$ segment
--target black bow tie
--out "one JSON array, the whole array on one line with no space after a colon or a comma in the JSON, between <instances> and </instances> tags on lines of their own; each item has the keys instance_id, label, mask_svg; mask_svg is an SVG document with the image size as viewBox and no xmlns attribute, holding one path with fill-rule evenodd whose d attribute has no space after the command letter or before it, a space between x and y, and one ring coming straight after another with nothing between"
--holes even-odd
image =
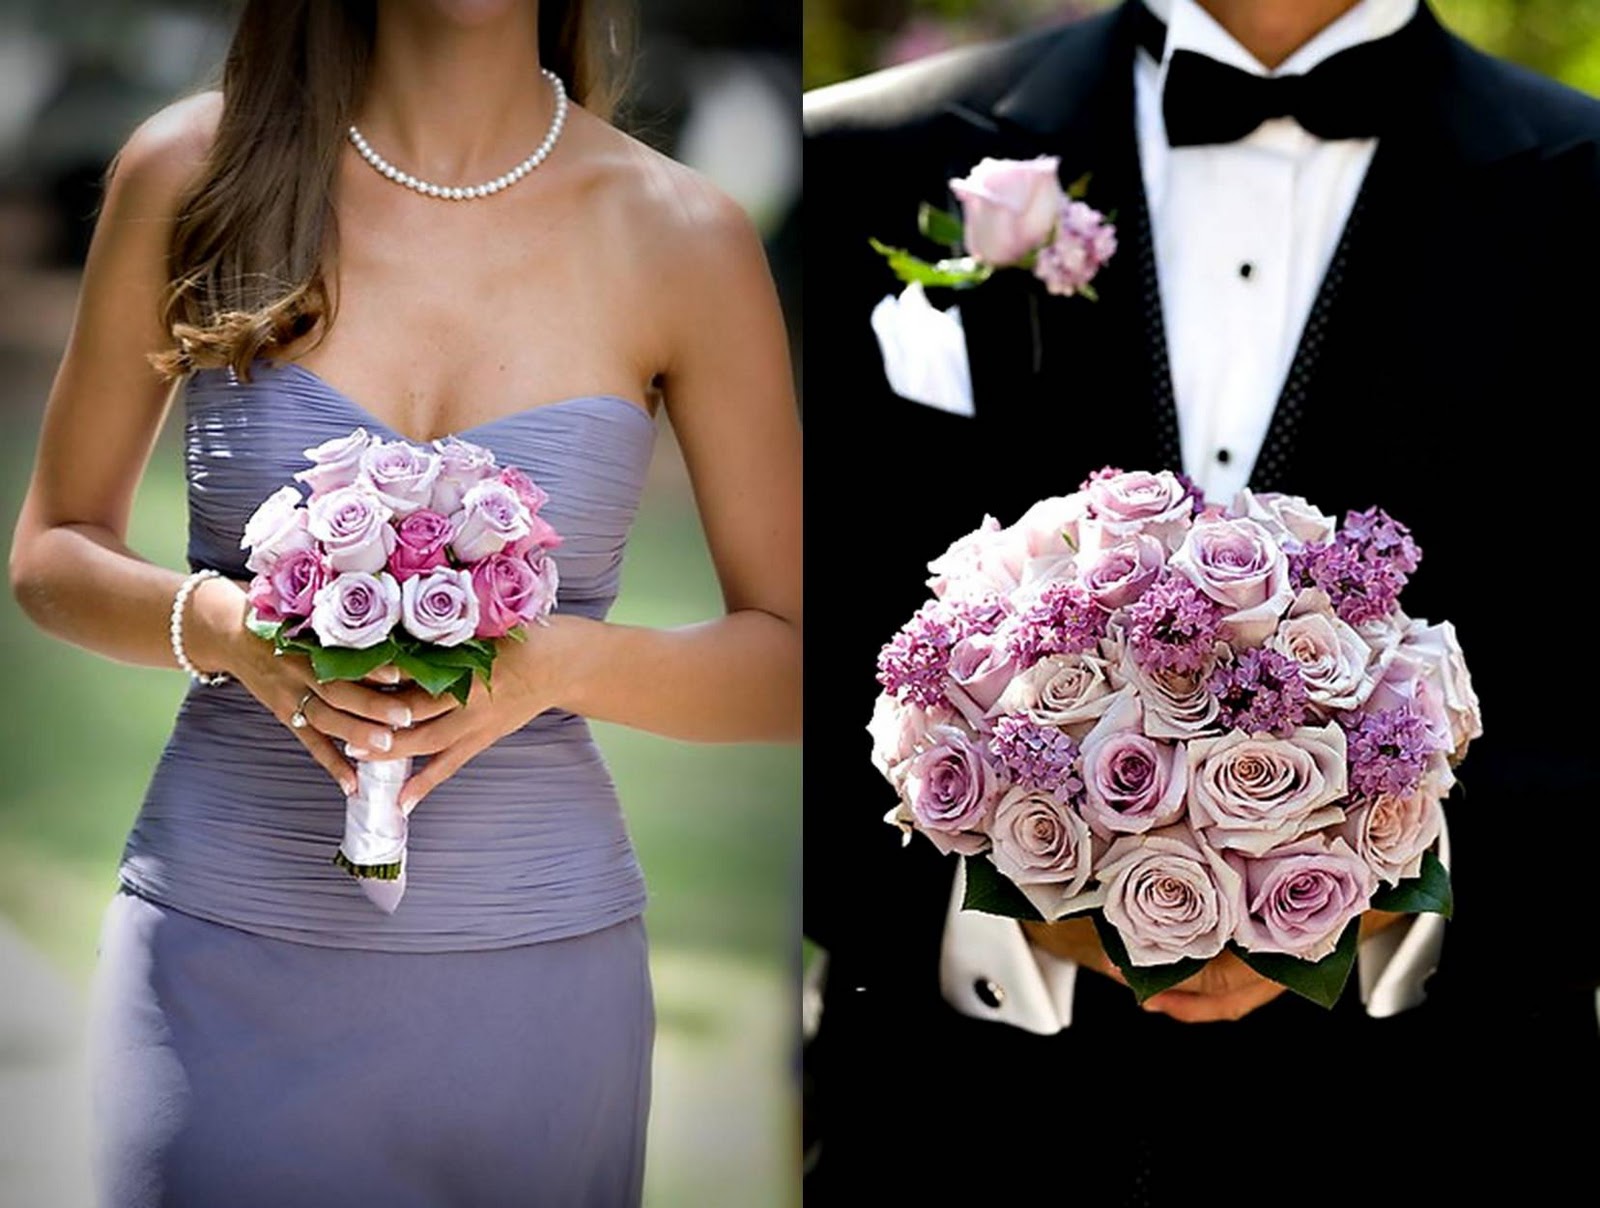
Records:
<instances>
[{"instance_id":1,"label":"black bow tie","mask_svg":"<svg viewBox=\"0 0 1600 1208\"><path fill-rule=\"evenodd\" d=\"M1376 137L1402 112L1401 90L1411 68L1412 32L1420 26L1415 19L1396 33L1340 51L1303 75L1261 76L1232 67L1195 52L1179 49L1171 55L1162 101L1169 144L1174 147L1232 143L1245 137L1270 118L1291 117L1311 134L1327 140ZM1141 11L1140 42L1159 62L1165 42L1165 26L1137 0Z\"/></svg>"}]
</instances>

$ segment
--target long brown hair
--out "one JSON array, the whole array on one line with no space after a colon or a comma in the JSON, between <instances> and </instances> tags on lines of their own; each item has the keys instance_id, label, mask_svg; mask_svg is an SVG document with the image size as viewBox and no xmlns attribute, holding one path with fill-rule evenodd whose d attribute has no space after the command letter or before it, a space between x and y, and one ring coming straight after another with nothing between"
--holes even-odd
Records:
<instances>
[{"instance_id":1,"label":"long brown hair","mask_svg":"<svg viewBox=\"0 0 1600 1208\"><path fill-rule=\"evenodd\" d=\"M211 87L221 87L223 103L218 129L201 170L183 194L168 251L168 281L160 321L177 346L147 356L164 378L173 379L194 368L230 366L248 382L250 363L264 350L294 342L321 322L324 337L336 310L326 283L324 256L338 245L332 195L346 130L366 81L374 39L376 0L245 0L229 50ZM560 76L574 100L605 119L613 116L630 62L632 28L621 0L539 0L540 62Z\"/></svg>"}]
</instances>

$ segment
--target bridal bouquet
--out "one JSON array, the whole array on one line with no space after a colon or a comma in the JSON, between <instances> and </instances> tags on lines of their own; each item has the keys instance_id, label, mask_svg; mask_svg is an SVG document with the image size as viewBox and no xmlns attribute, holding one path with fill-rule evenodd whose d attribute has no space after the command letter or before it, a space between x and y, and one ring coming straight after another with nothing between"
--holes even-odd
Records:
<instances>
[{"instance_id":1,"label":"bridal bouquet","mask_svg":"<svg viewBox=\"0 0 1600 1208\"><path fill-rule=\"evenodd\" d=\"M1421 555L1408 529L1378 509L1347 513L1341 526L1300 497L1242 492L1228 508L1207 504L1182 475L1105 470L1068 496L1042 500L1008 528L989 518L930 564L932 597L880 652L873 758L900 798L886 820L965 860L965 908L1048 922L1090 911L1105 949L1141 1000L1182 981L1227 947L1258 972L1328 1007L1339 997L1353 963L1364 910L1451 912L1449 875L1434 852L1455 766L1483 727L1454 626L1406 617L1398 600Z\"/></svg>"},{"instance_id":2,"label":"bridal bouquet","mask_svg":"<svg viewBox=\"0 0 1600 1208\"><path fill-rule=\"evenodd\" d=\"M556 562L547 555L562 539L539 514L548 496L518 468L497 466L491 450L451 437L424 448L401 440L387 441L359 429L304 451L312 466L292 476L310 492L285 484L258 507L245 526L240 548L250 549L249 628L284 652L305 653L319 681L356 680L389 663L434 696L449 691L465 704L475 675L489 685L498 638L523 639L525 622L541 622L554 606L558 583ZM356 877L373 903L392 913L403 894L407 820L397 801L412 761L405 757L360 761L357 792L347 799L344 838L333 859Z\"/></svg>"}]
</instances>

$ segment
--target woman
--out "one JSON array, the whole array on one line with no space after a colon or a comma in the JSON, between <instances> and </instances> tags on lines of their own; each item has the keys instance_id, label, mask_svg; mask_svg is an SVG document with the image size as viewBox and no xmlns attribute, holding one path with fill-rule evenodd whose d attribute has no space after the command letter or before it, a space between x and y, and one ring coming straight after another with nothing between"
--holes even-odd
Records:
<instances>
[{"instance_id":1,"label":"woman","mask_svg":"<svg viewBox=\"0 0 1600 1208\"><path fill-rule=\"evenodd\" d=\"M76 323L52 390L10 564L15 593L50 633L123 662L190 668L191 686L133 828L103 923L92 1013L97 1179L110 1205L459 1204L617 1205L639 1201L653 1020L641 921L645 892L610 781L583 719L599 718L689 740L784 740L799 734L799 444L783 330L759 241L737 207L696 175L619 132L604 120L622 26L583 0L252 0L244 6L220 84L147 119L117 156L87 262ZM245 627L244 520L304 462L304 450L360 426L392 439L470 438L550 491L544 514L562 535L558 611L524 643L503 642L492 692L434 699L384 668L368 683L317 684L303 657L278 657ZM604 622L653 439L657 399L681 442L727 606L723 617L665 632ZM394 914L381 913L330 859L360 758L417 757L400 796L410 813L409 890ZM123 541L131 502L170 399L165 374L183 374L192 571L188 577L144 561Z\"/></svg>"}]
</instances>

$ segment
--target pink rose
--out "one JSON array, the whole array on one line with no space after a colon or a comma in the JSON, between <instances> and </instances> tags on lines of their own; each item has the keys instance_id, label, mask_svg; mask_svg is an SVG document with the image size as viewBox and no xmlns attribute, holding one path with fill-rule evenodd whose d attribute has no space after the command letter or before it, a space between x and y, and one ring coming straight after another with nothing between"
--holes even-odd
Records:
<instances>
[{"instance_id":1,"label":"pink rose","mask_svg":"<svg viewBox=\"0 0 1600 1208\"><path fill-rule=\"evenodd\" d=\"M948 184L962 206L965 243L968 253L980 262L998 266L1018 263L1053 238L1063 196L1058 176L1059 159L1052 157L1039 157L1025 161L985 158L973 167L965 179L952 179Z\"/></svg>"},{"instance_id":2,"label":"pink rose","mask_svg":"<svg viewBox=\"0 0 1600 1208\"><path fill-rule=\"evenodd\" d=\"M1003 713L1023 713L1037 725L1087 728L1128 695L1127 691L1114 689L1105 660L1090 654L1046 656L1012 679L990 709L991 717Z\"/></svg>"},{"instance_id":3,"label":"pink rose","mask_svg":"<svg viewBox=\"0 0 1600 1208\"><path fill-rule=\"evenodd\" d=\"M1334 536L1336 522L1301 497L1275 493L1255 493L1246 488L1239 492L1227 514L1231 518L1247 518L1256 522L1281 544L1292 541L1302 545L1324 544Z\"/></svg>"},{"instance_id":4,"label":"pink rose","mask_svg":"<svg viewBox=\"0 0 1600 1208\"><path fill-rule=\"evenodd\" d=\"M1169 564L1224 608L1223 635L1236 646L1255 646L1270 636L1296 595L1289 582L1287 559L1282 549L1264 528L1250 519L1198 518Z\"/></svg>"},{"instance_id":5,"label":"pink rose","mask_svg":"<svg viewBox=\"0 0 1600 1208\"><path fill-rule=\"evenodd\" d=\"M1340 837L1330 841L1323 835L1314 835L1252 860L1231 852L1224 858L1244 878L1244 907L1233 938L1248 951L1280 953L1314 962L1332 954L1346 926L1366 910L1379 884L1374 873Z\"/></svg>"},{"instance_id":6,"label":"pink rose","mask_svg":"<svg viewBox=\"0 0 1600 1208\"><path fill-rule=\"evenodd\" d=\"M441 567L411 577L401 586L401 619L407 631L420 640L443 646L452 646L474 637L479 621L479 607L470 575L464 570Z\"/></svg>"},{"instance_id":7,"label":"pink rose","mask_svg":"<svg viewBox=\"0 0 1600 1208\"><path fill-rule=\"evenodd\" d=\"M989 846L985 829L1000 788L999 778L987 756L964 731L954 726L930 726L927 745L905 764L901 786L910 819L944 853L976 854Z\"/></svg>"},{"instance_id":8,"label":"pink rose","mask_svg":"<svg viewBox=\"0 0 1600 1208\"><path fill-rule=\"evenodd\" d=\"M1320 728L1302 727L1286 740L1234 731L1215 738L1198 738L1187 744L1191 822L1210 846L1240 850L1257 855L1295 840L1307 832L1342 821L1344 813L1336 803L1347 793L1346 740L1340 725L1330 723Z\"/></svg>"},{"instance_id":9,"label":"pink rose","mask_svg":"<svg viewBox=\"0 0 1600 1208\"><path fill-rule=\"evenodd\" d=\"M1424 854L1438 840L1442 827L1442 810L1438 779L1429 779L1415 792L1403 798L1385 794L1351 811L1339 833L1381 881L1391 885L1419 875Z\"/></svg>"},{"instance_id":10,"label":"pink rose","mask_svg":"<svg viewBox=\"0 0 1600 1208\"><path fill-rule=\"evenodd\" d=\"M416 447L402 440L390 441L374 440L362 455L359 481L365 484L398 516L403 517L428 506L442 463L437 454Z\"/></svg>"},{"instance_id":11,"label":"pink rose","mask_svg":"<svg viewBox=\"0 0 1600 1208\"><path fill-rule=\"evenodd\" d=\"M981 526L952 544L944 553L927 564L932 577L926 583L939 599L963 599L995 594L1006 596L1019 586L1023 569L1028 557L1025 544L1020 543L991 516L986 516Z\"/></svg>"},{"instance_id":12,"label":"pink rose","mask_svg":"<svg viewBox=\"0 0 1600 1208\"><path fill-rule=\"evenodd\" d=\"M1446 754L1457 749L1455 729L1445 698L1443 686L1436 675L1437 665L1431 662L1428 654L1401 641L1379 675L1363 707L1365 713L1403 708L1421 717L1425 723L1431 749Z\"/></svg>"},{"instance_id":13,"label":"pink rose","mask_svg":"<svg viewBox=\"0 0 1600 1208\"><path fill-rule=\"evenodd\" d=\"M457 558L468 564L498 552L531 532L530 514L512 488L494 479L482 481L468 489L462 500L462 509L453 518L456 528L450 545Z\"/></svg>"},{"instance_id":14,"label":"pink rose","mask_svg":"<svg viewBox=\"0 0 1600 1208\"><path fill-rule=\"evenodd\" d=\"M400 616L401 588L394 578L386 573L376 575L352 571L336 575L316 591L311 614L312 627L324 646L368 648L387 638Z\"/></svg>"},{"instance_id":15,"label":"pink rose","mask_svg":"<svg viewBox=\"0 0 1600 1208\"><path fill-rule=\"evenodd\" d=\"M1180 824L1140 835L1119 837L1105 854L1095 875L1105 889L1104 913L1120 935L1134 966L1167 965L1183 958L1208 959L1220 953L1235 931L1241 911L1242 883L1239 873Z\"/></svg>"},{"instance_id":16,"label":"pink rose","mask_svg":"<svg viewBox=\"0 0 1600 1208\"><path fill-rule=\"evenodd\" d=\"M525 623L546 616L555 603L557 576L554 560L540 554L535 563L519 556L500 554L483 559L471 569L470 578L478 603L477 637L496 638Z\"/></svg>"},{"instance_id":17,"label":"pink rose","mask_svg":"<svg viewBox=\"0 0 1600 1208\"><path fill-rule=\"evenodd\" d=\"M1148 670L1140 665L1131 648L1123 648L1114 675L1128 690L1137 694L1143 706L1143 732L1151 738L1184 741L1219 730L1220 703L1206 685L1215 664L1215 657L1210 655L1194 673L1168 669Z\"/></svg>"},{"instance_id":18,"label":"pink rose","mask_svg":"<svg viewBox=\"0 0 1600 1208\"><path fill-rule=\"evenodd\" d=\"M305 451L303 455L314 463L311 468L296 473L293 477L309 486L313 497L353 484L359 476L363 454L373 439L364 428L358 428L346 436L331 439Z\"/></svg>"},{"instance_id":19,"label":"pink rose","mask_svg":"<svg viewBox=\"0 0 1600 1208\"><path fill-rule=\"evenodd\" d=\"M311 536L321 543L330 569L337 572L356 571L374 573L384 568L397 540L390 523L392 511L366 487L358 484L335 488L313 497L309 506L308 527Z\"/></svg>"},{"instance_id":20,"label":"pink rose","mask_svg":"<svg viewBox=\"0 0 1600 1208\"><path fill-rule=\"evenodd\" d=\"M1190 527L1193 516L1193 501L1187 487L1170 470L1155 473L1139 472L1118 473L1092 480L1085 489L1088 503L1088 515L1080 526L1082 556L1095 557L1105 548L1143 533L1155 538L1166 549L1173 548Z\"/></svg>"},{"instance_id":21,"label":"pink rose","mask_svg":"<svg viewBox=\"0 0 1600 1208\"><path fill-rule=\"evenodd\" d=\"M1434 626L1420 621L1412 621L1404 633L1399 648L1400 654L1413 660L1420 669L1420 674L1433 689L1445 715L1451 756L1458 759L1463 756L1470 741L1483 735L1480 707L1453 623L1447 621Z\"/></svg>"},{"instance_id":22,"label":"pink rose","mask_svg":"<svg viewBox=\"0 0 1600 1208\"><path fill-rule=\"evenodd\" d=\"M257 574L268 572L278 559L291 552L311 549L314 543L307 529L308 512L301 504L301 495L295 487L283 486L260 504L245 524L239 548L252 550L244 565Z\"/></svg>"},{"instance_id":23,"label":"pink rose","mask_svg":"<svg viewBox=\"0 0 1600 1208\"><path fill-rule=\"evenodd\" d=\"M452 524L448 517L428 509L419 509L406 516L396 527L395 546L389 557L388 568L398 581L403 582L415 575L447 564L446 546L452 530Z\"/></svg>"},{"instance_id":24,"label":"pink rose","mask_svg":"<svg viewBox=\"0 0 1600 1208\"><path fill-rule=\"evenodd\" d=\"M1093 845L1087 825L1079 815L1049 792L1015 786L1002 797L996 807L989 830L993 848L988 856L1001 873L1017 884L1045 918L1054 921L1083 890L1089 878L1093 861Z\"/></svg>"},{"instance_id":25,"label":"pink rose","mask_svg":"<svg viewBox=\"0 0 1600 1208\"><path fill-rule=\"evenodd\" d=\"M981 727L985 715L1017 674L1016 660L1008 651L1004 639L996 635L978 633L960 640L951 648L949 666L950 689L947 694L953 702L958 704L972 726Z\"/></svg>"},{"instance_id":26,"label":"pink rose","mask_svg":"<svg viewBox=\"0 0 1600 1208\"><path fill-rule=\"evenodd\" d=\"M1267 643L1270 648L1297 662L1310 699L1324 710L1342 711L1359 707L1373 690L1373 680L1367 669L1373 650L1357 631L1335 613L1325 592L1308 588L1300 593L1282 624Z\"/></svg>"},{"instance_id":27,"label":"pink rose","mask_svg":"<svg viewBox=\"0 0 1600 1208\"><path fill-rule=\"evenodd\" d=\"M529 479L523 471L514 467L508 467L501 470L498 476L499 481L512 488L529 513L530 533L513 543L512 552L523 556L535 551L554 549L562 543L562 539L553 527L537 513L548 501L547 493Z\"/></svg>"},{"instance_id":28,"label":"pink rose","mask_svg":"<svg viewBox=\"0 0 1600 1208\"><path fill-rule=\"evenodd\" d=\"M327 575L319 555L314 549L307 548L288 553L277 561L269 572L255 576L248 591L248 602L259 619L271 623L296 617L305 618L312 614L316 593L326 581Z\"/></svg>"},{"instance_id":29,"label":"pink rose","mask_svg":"<svg viewBox=\"0 0 1600 1208\"><path fill-rule=\"evenodd\" d=\"M498 471L493 452L484 447L452 436L435 440L432 444L440 459L440 470L435 480L428 506L441 514L450 515L458 511L466 491L479 482L496 476Z\"/></svg>"},{"instance_id":30,"label":"pink rose","mask_svg":"<svg viewBox=\"0 0 1600 1208\"><path fill-rule=\"evenodd\" d=\"M1141 732L1142 708L1136 699L1125 699L1107 713L1083 741L1081 750L1085 797L1083 811L1091 830L1106 840L1118 833L1141 833L1176 821L1183 811L1187 774L1182 748L1150 739Z\"/></svg>"},{"instance_id":31,"label":"pink rose","mask_svg":"<svg viewBox=\"0 0 1600 1208\"><path fill-rule=\"evenodd\" d=\"M1140 533L1128 539L1103 548L1082 574L1081 583L1098 605L1110 612L1136 601L1159 575L1165 563L1165 552L1160 542L1147 534Z\"/></svg>"}]
</instances>

